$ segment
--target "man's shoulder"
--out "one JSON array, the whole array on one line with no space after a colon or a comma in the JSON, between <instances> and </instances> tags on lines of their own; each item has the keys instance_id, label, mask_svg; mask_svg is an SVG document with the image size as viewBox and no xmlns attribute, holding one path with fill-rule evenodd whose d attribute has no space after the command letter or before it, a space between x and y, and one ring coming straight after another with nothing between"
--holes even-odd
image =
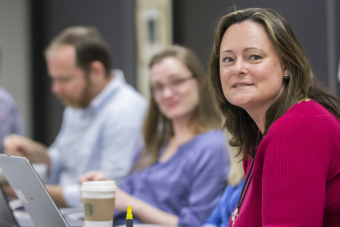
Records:
<instances>
[{"instance_id":1,"label":"man's shoulder","mask_svg":"<svg viewBox=\"0 0 340 227\"><path fill-rule=\"evenodd\" d=\"M8 108L13 108L17 105L16 104L14 100L10 94L10 93L6 91L6 90L1 87L0 88L0 102L2 106L6 106Z\"/></svg>"},{"instance_id":2,"label":"man's shoulder","mask_svg":"<svg viewBox=\"0 0 340 227\"><path fill-rule=\"evenodd\" d=\"M115 79L114 77L112 83L115 84L113 90L117 91L115 93L114 91L114 96L119 96L117 97L121 100L133 101L140 102L146 102L145 98L133 87L127 83L126 83L123 71L122 71L118 69L114 69L113 71L115 74Z\"/></svg>"},{"instance_id":3,"label":"man's shoulder","mask_svg":"<svg viewBox=\"0 0 340 227\"><path fill-rule=\"evenodd\" d=\"M126 84L122 84L119 90L118 97L122 100L126 100L138 102L146 103L146 100L144 96L142 95L131 86L132 85Z\"/></svg>"},{"instance_id":4,"label":"man's shoulder","mask_svg":"<svg viewBox=\"0 0 340 227\"><path fill-rule=\"evenodd\" d=\"M127 84L123 84L108 100L103 106L97 113L98 115L98 120L104 122L105 126L110 127L113 125L117 126L118 125L123 125L128 126L125 124L136 125L140 125L143 121L146 112L147 106L147 102L145 98L137 92L134 88Z\"/></svg>"},{"instance_id":5,"label":"man's shoulder","mask_svg":"<svg viewBox=\"0 0 340 227\"><path fill-rule=\"evenodd\" d=\"M147 102L145 98L134 89L134 88L127 84L122 84L119 89L110 100L105 104L107 111L112 112L136 111L136 113L143 112L144 112L147 106Z\"/></svg>"}]
</instances>

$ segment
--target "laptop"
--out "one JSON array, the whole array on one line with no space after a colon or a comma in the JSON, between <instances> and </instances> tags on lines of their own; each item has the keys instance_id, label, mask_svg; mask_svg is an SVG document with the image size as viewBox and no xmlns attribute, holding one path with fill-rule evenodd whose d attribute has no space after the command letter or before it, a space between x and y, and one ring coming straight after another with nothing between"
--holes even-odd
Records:
<instances>
[{"instance_id":1,"label":"laptop","mask_svg":"<svg viewBox=\"0 0 340 227\"><path fill-rule=\"evenodd\" d=\"M83 226L84 222L80 220L74 220L72 219L68 220L69 225L54 202L31 164L26 158L22 157L11 156L0 154L0 166L4 175L18 197L22 202L25 209L29 214L36 226L40 227L60 227ZM13 223L8 226L18 226L17 222L13 222L13 219L4 219L5 222ZM8 208L8 204L6 200L7 206Z\"/></svg>"}]
</instances>

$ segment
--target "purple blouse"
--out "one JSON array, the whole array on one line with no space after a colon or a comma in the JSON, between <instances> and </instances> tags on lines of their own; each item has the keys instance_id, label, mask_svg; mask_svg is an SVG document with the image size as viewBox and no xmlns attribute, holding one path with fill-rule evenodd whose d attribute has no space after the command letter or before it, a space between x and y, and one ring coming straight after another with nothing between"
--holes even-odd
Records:
<instances>
[{"instance_id":1,"label":"purple blouse","mask_svg":"<svg viewBox=\"0 0 340 227\"><path fill-rule=\"evenodd\" d=\"M226 185L226 177L230 168L230 164L225 137L221 130L213 130L207 133L203 133L198 135L183 145L179 146L178 150L170 159L163 163L157 162L148 168L141 171L132 172L125 177L120 187L129 194L144 201L153 206L168 213L174 214L179 217L179 226L201 226L209 216L211 212L217 204ZM119 225L125 223L126 212L115 211L114 225ZM163 153L167 145L166 143L160 153ZM140 149L136 156L138 156L142 149ZM140 222L135 218L135 223Z\"/></svg>"}]
</instances>

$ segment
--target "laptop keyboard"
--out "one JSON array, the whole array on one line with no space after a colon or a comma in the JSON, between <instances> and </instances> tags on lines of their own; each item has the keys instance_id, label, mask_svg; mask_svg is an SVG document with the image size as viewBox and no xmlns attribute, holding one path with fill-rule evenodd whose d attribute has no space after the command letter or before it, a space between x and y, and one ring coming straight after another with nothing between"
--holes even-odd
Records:
<instances>
[{"instance_id":1,"label":"laptop keyboard","mask_svg":"<svg viewBox=\"0 0 340 227\"><path fill-rule=\"evenodd\" d=\"M22 214L18 215L18 214L15 215L18 223L21 227L35 227L35 225L31 218L29 217L27 213L23 212L19 212ZM84 225L84 221L82 220L78 220L67 218L65 218L66 221L70 227L78 227L78 226L82 227ZM23 216L26 215L27 215L27 217ZM17 213L16 211L15 213Z\"/></svg>"},{"instance_id":2,"label":"laptop keyboard","mask_svg":"<svg viewBox=\"0 0 340 227\"><path fill-rule=\"evenodd\" d=\"M18 224L22 227L34 227L35 225L31 219L21 218L17 218Z\"/></svg>"}]
</instances>

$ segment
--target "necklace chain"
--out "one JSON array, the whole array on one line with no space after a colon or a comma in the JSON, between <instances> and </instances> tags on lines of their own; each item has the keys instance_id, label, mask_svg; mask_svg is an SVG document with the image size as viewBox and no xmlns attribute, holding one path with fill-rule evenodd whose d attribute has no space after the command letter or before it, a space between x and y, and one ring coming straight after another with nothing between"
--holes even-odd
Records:
<instances>
[{"instance_id":1,"label":"necklace chain","mask_svg":"<svg viewBox=\"0 0 340 227\"><path fill-rule=\"evenodd\" d=\"M242 189L238 203L236 208L232 214L232 223L233 221L232 227L233 227L236 219L239 213L241 205L242 205L244 199L248 189L251 181L252 179L253 168L255 160L256 154L258 152L255 152L255 155L253 159L252 164L249 171L248 176L247 176L243 186ZM257 147L254 149L257 150Z\"/></svg>"}]
</instances>

